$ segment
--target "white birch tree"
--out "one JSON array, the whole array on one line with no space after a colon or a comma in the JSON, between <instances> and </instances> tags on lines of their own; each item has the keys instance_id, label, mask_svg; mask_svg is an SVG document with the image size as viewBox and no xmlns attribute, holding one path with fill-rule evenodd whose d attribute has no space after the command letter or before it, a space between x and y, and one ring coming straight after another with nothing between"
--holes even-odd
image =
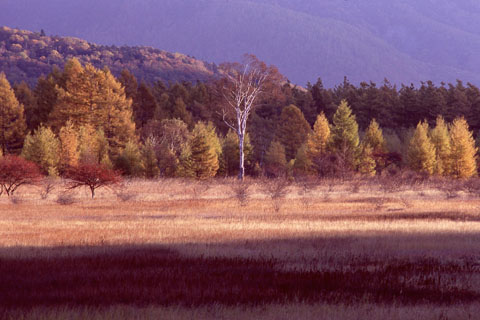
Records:
<instances>
[{"instance_id":1,"label":"white birch tree","mask_svg":"<svg viewBox=\"0 0 480 320\"><path fill-rule=\"evenodd\" d=\"M244 64L236 63L223 64L221 68L224 74L224 78L221 87L222 95L225 101L222 112L223 120L227 126L233 130L237 135L239 139L239 179L243 180L245 174L244 161L244 144L246 135L247 123L249 116L257 103L259 95L263 92L267 81L272 80L272 74L278 75L275 67L268 67L262 62L252 55L246 55Z\"/></svg>"}]
</instances>

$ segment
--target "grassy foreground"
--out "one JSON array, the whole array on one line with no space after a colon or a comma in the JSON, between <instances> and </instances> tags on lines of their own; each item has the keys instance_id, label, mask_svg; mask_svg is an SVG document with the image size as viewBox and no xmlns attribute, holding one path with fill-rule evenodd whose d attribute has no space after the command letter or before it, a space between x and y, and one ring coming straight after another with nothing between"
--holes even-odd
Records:
<instances>
[{"instance_id":1,"label":"grassy foreground","mask_svg":"<svg viewBox=\"0 0 480 320\"><path fill-rule=\"evenodd\" d=\"M69 196L74 203L63 205L60 182L43 200L41 187L22 188L14 199L0 198L0 318L11 319L211 319L449 319L475 319L480 312L480 201L462 192L447 194L427 184L419 186L386 191L374 183L362 184L325 182L313 185L291 185L274 194L280 187L253 182L247 192L247 201L241 202L240 192L231 180L200 183L177 180L131 181L122 190L101 190L93 201L82 189Z\"/></svg>"}]
</instances>

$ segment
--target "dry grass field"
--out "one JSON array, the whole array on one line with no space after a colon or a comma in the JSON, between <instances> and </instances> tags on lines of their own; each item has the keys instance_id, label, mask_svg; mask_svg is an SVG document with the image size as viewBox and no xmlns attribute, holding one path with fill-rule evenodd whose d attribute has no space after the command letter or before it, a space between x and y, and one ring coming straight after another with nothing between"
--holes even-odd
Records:
<instances>
[{"instance_id":1,"label":"dry grass field","mask_svg":"<svg viewBox=\"0 0 480 320\"><path fill-rule=\"evenodd\" d=\"M100 190L93 201L84 189L64 195L61 182L55 182L53 191L45 195L45 187L23 187L13 199L2 196L0 200L0 319L365 319L480 319L480 200L470 194L431 184L388 187L380 183L361 181L342 183L336 181L306 182L284 185L280 182L250 181L247 188L231 180L200 182L177 180L143 181L127 181L122 188Z\"/></svg>"}]
</instances>

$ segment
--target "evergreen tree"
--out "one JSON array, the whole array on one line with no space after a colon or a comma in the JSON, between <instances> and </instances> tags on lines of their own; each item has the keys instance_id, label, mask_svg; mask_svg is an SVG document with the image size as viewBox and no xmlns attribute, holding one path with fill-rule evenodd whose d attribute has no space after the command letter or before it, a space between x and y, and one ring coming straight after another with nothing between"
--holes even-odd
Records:
<instances>
[{"instance_id":1,"label":"evergreen tree","mask_svg":"<svg viewBox=\"0 0 480 320\"><path fill-rule=\"evenodd\" d=\"M193 125L193 118L190 112L188 111L187 110L186 105L183 99L181 98L176 98L172 106L170 118L182 120L184 122L190 127Z\"/></svg>"},{"instance_id":2,"label":"evergreen tree","mask_svg":"<svg viewBox=\"0 0 480 320\"><path fill-rule=\"evenodd\" d=\"M369 176L373 176L376 174L376 170L377 164L374 158L373 157L373 151L371 146L367 144L362 147L360 156L359 160L358 171L363 174Z\"/></svg>"},{"instance_id":3,"label":"evergreen tree","mask_svg":"<svg viewBox=\"0 0 480 320\"><path fill-rule=\"evenodd\" d=\"M217 134L215 126L210 122L206 124L205 123L200 121L195 126L192 132L193 136L199 135L203 135L207 138L209 145L215 152L217 156L217 158L219 158L222 152L222 146Z\"/></svg>"},{"instance_id":4,"label":"evergreen tree","mask_svg":"<svg viewBox=\"0 0 480 320\"><path fill-rule=\"evenodd\" d=\"M28 127L29 131L32 131L36 129L42 124L46 124L53 107L56 103L58 98L58 92L56 88L57 84L53 73L46 78L42 76L38 79L34 92L36 99L36 109L27 109L25 110Z\"/></svg>"},{"instance_id":5,"label":"evergreen tree","mask_svg":"<svg viewBox=\"0 0 480 320\"><path fill-rule=\"evenodd\" d=\"M306 144L303 144L298 150L294 161L293 168L294 172L297 174L307 174L311 173L313 164L311 159L308 154L308 149Z\"/></svg>"},{"instance_id":6,"label":"evergreen tree","mask_svg":"<svg viewBox=\"0 0 480 320\"><path fill-rule=\"evenodd\" d=\"M366 131L362 144L370 147L373 153L383 153L388 152L384 138L383 133L375 119L372 119L369 126Z\"/></svg>"},{"instance_id":7,"label":"evergreen tree","mask_svg":"<svg viewBox=\"0 0 480 320\"><path fill-rule=\"evenodd\" d=\"M453 122L450 129L451 143L451 160L452 164L451 169L451 175L456 178L469 178L475 175L477 170L476 159L477 150L475 146L475 142L466 120L463 118L456 118Z\"/></svg>"},{"instance_id":8,"label":"evergreen tree","mask_svg":"<svg viewBox=\"0 0 480 320\"><path fill-rule=\"evenodd\" d=\"M60 144L59 140L50 128L41 126L31 134L26 136L22 152L22 156L27 160L34 162L40 167L44 174L48 174L50 176L58 176L58 172L60 161L59 153L60 149Z\"/></svg>"},{"instance_id":9,"label":"evergreen tree","mask_svg":"<svg viewBox=\"0 0 480 320\"><path fill-rule=\"evenodd\" d=\"M19 103L23 105L27 128L31 130L36 128L32 128L32 118L36 116L33 115L38 112L37 99L33 91L32 91L27 83L22 81L22 82L14 87L15 95Z\"/></svg>"},{"instance_id":10,"label":"evergreen tree","mask_svg":"<svg viewBox=\"0 0 480 320\"><path fill-rule=\"evenodd\" d=\"M24 108L18 101L3 71L0 75L0 149L3 154L17 152L21 150L26 131L26 124L24 116Z\"/></svg>"},{"instance_id":11,"label":"evergreen tree","mask_svg":"<svg viewBox=\"0 0 480 320\"><path fill-rule=\"evenodd\" d=\"M338 154L337 155L345 168L353 169L359 152L359 142L358 125L354 116L346 100L342 100L333 117L333 124L331 132L331 149Z\"/></svg>"},{"instance_id":12,"label":"evergreen tree","mask_svg":"<svg viewBox=\"0 0 480 320\"><path fill-rule=\"evenodd\" d=\"M429 174L433 174L435 169L436 159L435 146L431 141L428 135L428 123L424 122L420 122L417 126L415 131L409 143L407 151L407 159L409 167L413 170L419 172L423 172Z\"/></svg>"},{"instance_id":13,"label":"evergreen tree","mask_svg":"<svg viewBox=\"0 0 480 320\"><path fill-rule=\"evenodd\" d=\"M144 166L142 154L137 142L129 141L119 156L116 161L116 167L125 175L135 177L140 177L144 175L145 168Z\"/></svg>"},{"instance_id":14,"label":"evergreen tree","mask_svg":"<svg viewBox=\"0 0 480 320\"><path fill-rule=\"evenodd\" d=\"M239 142L238 135L230 129L222 142L222 151L220 161L220 166L219 173L228 176L238 176L239 166L238 164L239 160ZM248 133L245 138L244 150L245 156L245 166L247 171L252 171L253 167L253 148L250 142L251 141Z\"/></svg>"},{"instance_id":15,"label":"evergreen tree","mask_svg":"<svg viewBox=\"0 0 480 320\"><path fill-rule=\"evenodd\" d=\"M210 178L215 176L219 167L218 155L212 142L207 131L202 129L197 129L199 127L197 126L193 133L193 138L191 142L191 152L189 162L189 169L193 174L195 178L200 179L205 179Z\"/></svg>"},{"instance_id":16,"label":"evergreen tree","mask_svg":"<svg viewBox=\"0 0 480 320\"><path fill-rule=\"evenodd\" d=\"M137 95L138 85L137 81L135 77L129 70L125 69L123 69L118 80L122 85L124 89L126 97L135 101Z\"/></svg>"},{"instance_id":17,"label":"evergreen tree","mask_svg":"<svg viewBox=\"0 0 480 320\"><path fill-rule=\"evenodd\" d=\"M281 176L285 174L287 167L286 153L285 148L281 142L277 141L272 141L265 156L265 166L267 174L275 176Z\"/></svg>"},{"instance_id":18,"label":"evergreen tree","mask_svg":"<svg viewBox=\"0 0 480 320\"><path fill-rule=\"evenodd\" d=\"M287 159L287 161L294 159L298 149L306 140L311 130L309 123L306 121L302 112L299 108L293 105L289 105L282 110L280 117L276 134L276 139L284 145Z\"/></svg>"},{"instance_id":19,"label":"evergreen tree","mask_svg":"<svg viewBox=\"0 0 480 320\"><path fill-rule=\"evenodd\" d=\"M154 118L154 114L158 107L156 100L151 90L146 84L142 82L138 89L136 96L133 103L133 108L135 120L137 128L141 128L150 120Z\"/></svg>"},{"instance_id":20,"label":"evergreen tree","mask_svg":"<svg viewBox=\"0 0 480 320\"><path fill-rule=\"evenodd\" d=\"M306 146L306 154L311 162L327 152L327 148L329 143L330 137L330 126L328 120L323 112L318 115L314 125L313 131L309 134L307 139Z\"/></svg>"},{"instance_id":21,"label":"evergreen tree","mask_svg":"<svg viewBox=\"0 0 480 320\"><path fill-rule=\"evenodd\" d=\"M442 116L438 116L436 122L436 126L431 130L430 134L430 138L432 142L435 147L436 153L436 164L435 168L434 173L438 175L449 175L451 170L451 141L449 132L446 124Z\"/></svg>"},{"instance_id":22,"label":"evergreen tree","mask_svg":"<svg viewBox=\"0 0 480 320\"><path fill-rule=\"evenodd\" d=\"M67 121L66 125L60 129L59 135L60 149L60 155L59 153L60 160L60 164L59 166L61 171L65 171L69 168L77 166L79 162L80 156L78 149L79 149L78 136L77 131L74 127L72 121Z\"/></svg>"},{"instance_id":23,"label":"evergreen tree","mask_svg":"<svg viewBox=\"0 0 480 320\"><path fill-rule=\"evenodd\" d=\"M155 147L155 142L153 138L148 138L142 148L142 155L145 173L145 177L150 178L155 178L159 176L160 170L158 164L158 160L156 156Z\"/></svg>"}]
</instances>

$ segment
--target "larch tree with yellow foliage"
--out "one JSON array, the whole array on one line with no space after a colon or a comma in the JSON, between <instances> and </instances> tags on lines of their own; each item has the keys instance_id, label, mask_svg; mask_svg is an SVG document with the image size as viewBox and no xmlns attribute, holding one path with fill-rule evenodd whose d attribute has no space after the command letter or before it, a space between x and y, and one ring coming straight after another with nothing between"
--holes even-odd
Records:
<instances>
[{"instance_id":1,"label":"larch tree with yellow foliage","mask_svg":"<svg viewBox=\"0 0 480 320\"><path fill-rule=\"evenodd\" d=\"M57 87L58 98L49 116L49 123L56 132L70 120L77 127L88 125L93 126L94 130L102 129L108 141L111 154L118 157L128 142L136 140L135 133L135 125L132 114L132 99L127 99L123 87L114 77L108 69L99 70L89 64L83 67L77 59L69 60L64 69L64 86Z\"/></svg>"},{"instance_id":2,"label":"larch tree with yellow foliage","mask_svg":"<svg viewBox=\"0 0 480 320\"><path fill-rule=\"evenodd\" d=\"M313 131L309 134L306 143L305 152L307 156L306 161L312 163L321 156L327 153L327 149L330 138L330 125L324 113L318 115L313 127Z\"/></svg>"},{"instance_id":3,"label":"larch tree with yellow foliage","mask_svg":"<svg viewBox=\"0 0 480 320\"><path fill-rule=\"evenodd\" d=\"M436 163L434 173L438 175L449 175L451 171L451 140L447 124L445 122L442 116L438 116L436 120L436 126L430 132L430 138L435 147L436 153Z\"/></svg>"},{"instance_id":4,"label":"larch tree with yellow foliage","mask_svg":"<svg viewBox=\"0 0 480 320\"><path fill-rule=\"evenodd\" d=\"M0 151L4 154L15 152L18 152L22 147L26 132L26 124L24 116L24 108L18 101L3 71L0 75Z\"/></svg>"},{"instance_id":5,"label":"larch tree with yellow foliage","mask_svg":"<svg viewBox=\"0 0 480 320\"><path fill-rule=\"evenodd\" d=\"M467 121L463 118L456 118L453 122L450 128L451 146L451 175L456 178L469 178L476 175L477 169L476 161L477 147L476 149L472 133L469 129Z\"/></svg>"},{"instance_id":6,"label":"larch tree with yellow foliage","mask_svg":"<svg viewBox=\"0 0 480 320\"><path fill-rule=\"evenodd\" d=\"M372 176L376 174L377 170L382 170L385 166L385 164L381 157L375 158L375 154L383 154L388 152L382 131L375 119L372 119L368 127L365 132L365 135L360 145L359 171L364 174Z\"/></svg>"},{"instance_id":7,"label":"larch tree with yellow foliage","mask_svg":"<svg viewBox=\"0 0 480 320\"><path fill-rule=\"evenodd\" d=\"M78 133L71 121L67 121L66 125L61 128L59 133L60 147L60 171L64 171L69 168L77 166L80 158L79 149Z\"/></svg>"},{"instance_id":8,"label":"larch tree with yellow foliage","mask_svg":"<svg viewBox=\"0 0 480 320\"><path fill-rule=\"evenodd\" d=\"M419 122L413 135L409 143L407 151L407 161L410 168L415 171L420 172L426 173L430 175L434 173L435 166L436 162L436 157L435 146L431 141L428 135L428 123L424 122Z\"/></svg>"}]
</instances>

